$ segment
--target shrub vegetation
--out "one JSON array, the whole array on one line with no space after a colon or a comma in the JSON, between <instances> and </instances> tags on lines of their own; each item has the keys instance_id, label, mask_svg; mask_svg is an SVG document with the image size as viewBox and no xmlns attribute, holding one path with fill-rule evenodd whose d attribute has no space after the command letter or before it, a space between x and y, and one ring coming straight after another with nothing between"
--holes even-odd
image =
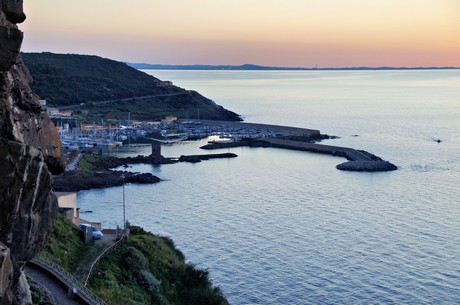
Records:
<instances>
[{"instance_id":1,"label":"shrub vegetation","mask_svg":"<svg viewBox=\"0 0 460 305\"><path fill-rule=\"evenodd\" d=\"M76 268L81 258L81 254L85 252L89 246L83 243L81 233L77 228L70 220L58 214L54 221L51 235L43 250L38 254L38 258L47 258L57 263L66 270L70 272Z\"/></svg>"},{"instance_id":2,"label":"shrub vegetation","mask_svg":"<svg viewBox=\"0 0 460 305\"><path fill-rule=\"evenodd\" d=\"M228 304L220 289L213 286L207 270L197 268L191 263L186 263L184 255L176 248L172 239L152 234L137 226L130 226L130 238L122 243L99 262L90 279L89 288L109 304L114 305L169 304L191 304L224 305ZM53 230L48 242L43 250L39 253L38 257L45 257L58 263L65 269L72 273L83 264L90 264L93 262L82 261L86 255L92 251L92 247L96 247L95 243L84 244L77 228L71 221L62 216L58 215L53 224ZM35 294L36 299L40 296Z\"/></svg>"},{"instance_id":3,"label":"shrub vegetation","mask_svg":"<svg viewBox=\"0 0 460 305\"><path fill-rule=\"evenodd\" d=\"M130 227L131 231L129 239L113 252L99 263L90 282L90 287L104 299L111 304L217 304L228 304L220 289L212 285L208 271L196 267L190 263L185 263L184 255L176 249L173 242L170 238L157 236L142 229L142 227Z\"/></svg>"},{"instance_id":4,"label":"shrub vegetation","mask_svg":"<svg viewBox=\"0 0 460 305\"><path fill-rule=\"evenodd\" d=\"M151 120L169 115L174 115L181 118L194 118L224 120L240 120L238 115L218 105L209 99L194 91L187 90L165 83L154 77L131 67L124 63L95 56L68 54L55 54L47 52L41 53L22 53L23 60L29 69L34 80L31 85L33 90L52 107L73 106L71 110L75 113L87 113L86 119L126 119L129 111L131 119L142 120Z\"/></svg>"}]
</instances>

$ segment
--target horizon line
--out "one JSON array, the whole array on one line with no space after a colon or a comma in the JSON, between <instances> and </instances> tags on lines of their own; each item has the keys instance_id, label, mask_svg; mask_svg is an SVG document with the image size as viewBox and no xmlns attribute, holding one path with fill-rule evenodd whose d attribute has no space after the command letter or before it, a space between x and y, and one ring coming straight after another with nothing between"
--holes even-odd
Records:
<instances>
[{"instance_id":1,"label":"horizon line","mask_svg":"<svg viewBox=\"0 0 460 305\"><path fill-rule=\"evenodd\" d=\"M296 67L274 66L269 66L252 64L230 65L220 64L216 65L206 64L163 64L135 63L125 61L125 63L132 67L140 69L178 69L182 68L192 70L194 69L199 70L256 70L260 69L267 70L425 70L434 69L438 70L442 69L449 70L460 69L460 67L452 66L418 66L414 67L400 66L353 66L331 67Z\"/></svg>"},{"instance_id":2,"label":"horizon line","mask_svg":"<svg viewBox=\"0 0 460 305\"><path fill-rule=\"evenodd\" d=\"M246 63L246 64L235 65L223 64L154 64L142 62L133 62L122 60L117 60L99 55L90 54L66 53L58 53L47 51L35 51L29 52L21 51L21 53L46 53L58 55L71 55L90 56L94 56L117 61L124 63L132 67L139 69L138 66L150 66L155 67L158 69L176 69L180 67L187 69L195 68L203 70L229 70L233 69L246 70L255 70L259 69L270 70L411 70L442 69L449 70L460 69L460 66L417 66L413 67L401 66L359 66L323 67L318 67L317 65L310 67L300 67L270 66Z\"/></svg>"}]
</instances>

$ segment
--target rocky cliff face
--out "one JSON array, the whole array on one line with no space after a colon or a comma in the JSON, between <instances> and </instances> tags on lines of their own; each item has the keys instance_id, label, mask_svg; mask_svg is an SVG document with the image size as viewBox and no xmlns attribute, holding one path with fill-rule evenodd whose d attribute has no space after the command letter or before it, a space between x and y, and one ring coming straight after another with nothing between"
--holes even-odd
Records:
<instances>
[{"instance_id":1,"label":"rocky cliff face","mask_svg":"<svg viewBox=\"0 0 460 305\"><path fill-rule=\"evenodd\" d=\"M29 86L31 78L19 55L23 34L15 24L25 20L22 6L23 0L0 0L0 304L27 304L31 301L19 295L24 296L24 282L23 267L43 246L48 236L57 208L57 200L52 189L52 173L57 174L63 171L63 161L60 141L56 129L42 108L37 97L31 90Z\"/></svg>"}]
</instances>

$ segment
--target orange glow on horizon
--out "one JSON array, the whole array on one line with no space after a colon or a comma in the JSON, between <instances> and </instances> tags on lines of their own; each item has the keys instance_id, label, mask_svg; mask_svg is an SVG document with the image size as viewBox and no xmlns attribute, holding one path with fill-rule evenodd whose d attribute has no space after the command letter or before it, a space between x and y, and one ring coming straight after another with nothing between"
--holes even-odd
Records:
<instances>
[{"instance_id":1,"label":"orange glow on horizon","mask_svg":"<svg viewBox=\"0 0 460 305\"><path fill-rule=\"evenodd\" d=\"M280 5L278 0L231 0L216 1L202 0L199 5L185 0L173 0L153 4L147 0L138 0L135 5L120 0L94 1L85 0L69 3L48 0L34 1L25 1L25 8L28 18L21 27L26 33L23 51L46 51L93 54L128 61L173 64L238 64L249 63L282 66L311 66L317 64L323 66L460 66L460 2L456 0L418 0L416 4L409 0L368 1L364 0L329 0L310 2L302 0L289 0Z\"/></svg>"}]
</instances>

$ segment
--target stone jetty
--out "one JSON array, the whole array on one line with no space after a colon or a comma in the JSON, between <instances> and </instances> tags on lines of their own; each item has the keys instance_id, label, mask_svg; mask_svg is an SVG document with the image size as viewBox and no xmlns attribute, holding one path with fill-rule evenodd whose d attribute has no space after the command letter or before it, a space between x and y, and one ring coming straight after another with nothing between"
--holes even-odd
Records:
<instances>
[{"instance_id":1,"label":"stone jetty","mask_svg":"<svg viewBox=\"0 0 460 305\"><path fill-rule=\"evenodd\" d=\"M224 158L233 158L237 157L237 155L233 153L224 153L220 154L214 154L194 155L183 155L179 157L178 162L182 162L197 163L206 160Z\"/></svg>"},{"instance_id":2,"label":"stone jetty","mask_svg":"<svg viewBox=\"0 0 460 305\"><path fill-rule=\"evenodd\" d=\"M274 147L314 152L327 154L344 157L349 161L336 166L337 169L351 171L390 171L395 170L398 168L391 163L380 158L370 153L363 151L351 148L303 142L271 138L270 137L264 140L269 143Z\"/></svg>"},{"instance_id":3,"label":"stone jetty","mask_svg":"<svg viewBox=\"0 0 460 305\"><path fill-rule=\"evenodd\" d=\"M238 141L220 142L210 143L202 147L204 149L214 149L236 147L240 146L259 147L271 147L303 151L326 154L343 157L347 159L347 162L337 165L336 168L340 170L353 171L365 171L369 172L384 171L390 171L395 170L398 168L391 163L380 158L368 152L351 148L327 145L320 144L304 141L291 140L281 137L265 137L267 138L251 139L245 139Z\"/></svg>"}]
</instances>

